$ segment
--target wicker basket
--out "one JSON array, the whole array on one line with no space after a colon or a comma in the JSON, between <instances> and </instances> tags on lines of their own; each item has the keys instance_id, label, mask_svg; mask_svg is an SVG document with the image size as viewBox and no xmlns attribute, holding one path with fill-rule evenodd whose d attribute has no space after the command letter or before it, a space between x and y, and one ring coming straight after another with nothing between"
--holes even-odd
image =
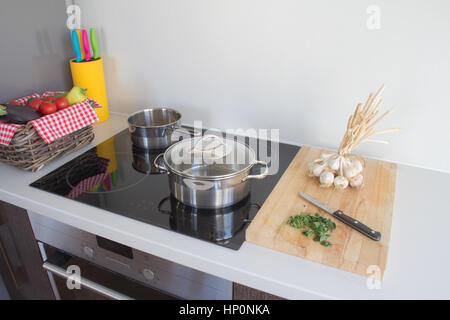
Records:
<instances>
[{"instance_id":1,"label":"wicker basket","mask_svg":"<svg viewBox=\"0 0 450 320\"><path fill-rule=\"evenodd\" d=\"M28 171L35 172L41 169L44 165L61 156L72 152L86 145L92 141L94 137L93 125L90 125L54 141L48 144L40 137L36 130L31 124L27 125L17 130L8 146L4 145L0 145L0 161L9 164L16 166Z\"/></svg>"}]
</instances>

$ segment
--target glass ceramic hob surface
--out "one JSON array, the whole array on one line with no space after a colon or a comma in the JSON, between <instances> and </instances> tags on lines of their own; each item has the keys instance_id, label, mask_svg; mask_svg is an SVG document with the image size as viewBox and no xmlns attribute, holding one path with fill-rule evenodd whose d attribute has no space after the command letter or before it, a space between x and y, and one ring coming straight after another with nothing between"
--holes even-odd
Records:
<instances>
[{"instance_id":1,"label":"glass ceramic hob surface","mask_svg":"<svg viewBox=\"0 0 450 320\"><path fill-rule=\"evenodd\" d=\"M153 162L157 155L165 151L147 151L132 146L128 130L124 130L115 136L82 154L76 158L31 184L30 186L137 220L223 246L237 250L245 240L245 230L276 184L298 151L300 147L279 143L280 160L278 174L270 175L264 179L251 181L250 194L238 203L230 207L214 210L198 209L187 206L175 199L170 193L167 175L154 167ZM260 141L265 144L270 152L271 142ZM260 168L255 168L252 173L259 172Z\"/></svg>"}]
</instances>

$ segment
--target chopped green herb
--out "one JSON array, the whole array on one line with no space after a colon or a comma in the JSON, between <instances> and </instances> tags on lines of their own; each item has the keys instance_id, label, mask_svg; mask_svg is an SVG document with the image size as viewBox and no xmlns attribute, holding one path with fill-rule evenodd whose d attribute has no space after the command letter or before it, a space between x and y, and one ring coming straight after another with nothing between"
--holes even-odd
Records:
<instances>
[{"instance_id":1,"label":"chopped green herb","mask_svg":"<svg viewBox=\"0 0 450 320\"><path fill-rule=\"evenodd\" d=\"M321 244L322 245L326 247L333 245L328 241L322 241Z\"/></svg>"},{"instance_id":2,"label":"chopped green herb","mask_svg":"<svg viewBox=\"0 0 450 320\"><path fill-rule=\"evenodd\" d=\"M330 236L330 232L336 229L336 224L331 220L327 218L320 216L317 212L316 214L306 213L302 212L301 214L295 216L291 216L286 223L292 227L297 229L301 229L302 234L309 238L314 234L313 241L317 242L326 247L333 245L328 240Z\"/></svg>"},{"instance_id":3,"label":"chopped green herb","mask_svg":"<svg viewBox=\"0 0 450 320\"><path fill-rule=\"evenodd\" d=\"M303 230L302 233L309 238L313 233L313 231L311 230Z\"/></svg>"}]
</instances>

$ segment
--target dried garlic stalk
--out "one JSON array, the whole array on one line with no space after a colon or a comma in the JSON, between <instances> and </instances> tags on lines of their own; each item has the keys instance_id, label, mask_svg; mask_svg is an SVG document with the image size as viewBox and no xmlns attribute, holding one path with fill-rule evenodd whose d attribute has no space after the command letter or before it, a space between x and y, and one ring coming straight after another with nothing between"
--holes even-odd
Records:
<instances>
[{"instance_id":1,"label":"dried garlic stalk","mask_svg":"<svg viewBox=\"0 0 450 320\"><path fill-rule=\"evenodd\" d=\"M387 141L374 139L370 139L372 136L382 134L399 131L399 128L395 128L376 131L375 126L384 118L392 112L391 110L379 115L379 107L383 101L380 96L386 86L383 84L377 92L370 94L365 104L358 103L354 112L348 119L346 130L337 153L328 154L324 154L318 159L309 164L309 171L311 176L319 177L322 187L328 187L334 184L335 188L340 189L345 189L349 185L355 188L361 187L363 183L363 162L356 156L350 154L355 148L364 142L371 142L387 144Z\"/></svg>"}]
</instances>

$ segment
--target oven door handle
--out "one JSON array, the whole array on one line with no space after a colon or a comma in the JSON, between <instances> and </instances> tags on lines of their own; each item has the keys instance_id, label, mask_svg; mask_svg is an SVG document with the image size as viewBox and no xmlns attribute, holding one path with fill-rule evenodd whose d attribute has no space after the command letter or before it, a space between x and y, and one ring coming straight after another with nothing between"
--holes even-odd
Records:
<instances>
[{"instance_id":1,"label":"oven door handle","mask_svg":"<svg viewBox=\"0 0 450 320\"><path fill-rule=\"evenodd\" d=\"M109 298L117 300L133 300L132 298L123 294L87 279L80 276L79 278L80 285L85 287L97 293ZM69 279L72 274L68 273L66 269L51 263L46 260L43 264L43 268L53 274L66 279Z\"/></svg>"}]
</instances>

